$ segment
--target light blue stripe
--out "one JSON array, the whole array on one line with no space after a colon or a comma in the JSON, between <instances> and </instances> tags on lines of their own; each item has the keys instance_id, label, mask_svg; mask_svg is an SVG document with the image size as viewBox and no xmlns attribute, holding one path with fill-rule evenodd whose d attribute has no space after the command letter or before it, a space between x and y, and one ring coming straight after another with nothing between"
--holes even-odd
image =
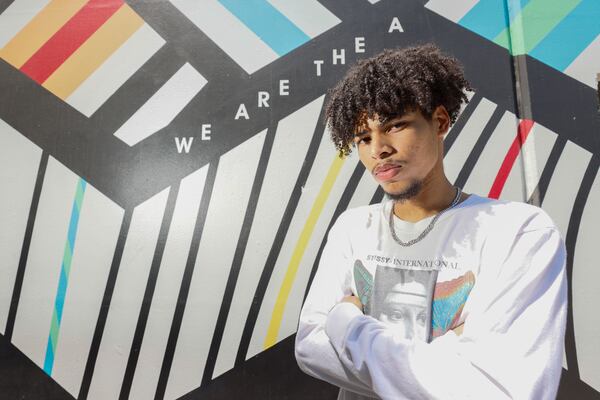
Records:
<instances>
[{"instance_id":1,"label":"light blue stripe","mask_svg":"<svg viewBox=\"0 0 600 400\"><path fill-rule=\"evenodd\" d=\"M560 71L564 71L585 49L600 33L600 0L583 0L578 6L555 27L529 54L533 57L547 64Z\"/></svg>"},{"instance_id":2,"label":"light blue stripe","mask_svg":"<svg viewBox=\"0 0 600 400\"><path fill-rule=\"evenodd\" d=\"M50 376L52 372L54 359L54 352L52 348L53 334L58 336L60 329L60 325L68 283L67 268L70 272L71 265L65 266L65 259L63 255L56 297L55 298L55 304L52 318L56 314L57 326L57 331L53 332L51 324L44 364L44 371ZM70 253L68 259L70 264L72 260L80 212L79 208L82 204L86 186L86 182L80 177L74 199L69 223L69 227L67 240ZM58 337L55 337L53 342L57 342Z\"/></svg>"},{"instance_id":3,"label":"light blue stripe","mask_svg":"<svg viewBox=\"0 0 600 400\"><path fill-rule=\"evenodd\" d=\"M60 274L58 290L55 303L55 308L57 317L59 325L62 319L62 314L64 303L65 296L68 282L68 279L65 272L64 265L61 269L61 274Z\"/></svg>"},{"instance_id":4,"label":"light blue stripe","mask_svg":"<svg viewBox=\"0 0 600 400\"><path fill-rule=\"evenodd\" d=\"M463 16L459 22L461 26L473 31L486 38L493 41L500 33L508 27L508 20L512 21L520 12L520 10L528 4L530 0L480 0L477 4L470 9L468 13ZM507 7L507 2L511 2L511 7ZM510 18L507 14L510 13Z\"/></svg>"},{"instance_id":5,"label":"light blue stripe","mask_svg":"<svg viewBox=\"0 0 600 400\"><path fill-rule=\"evenodd\" d=\"M51 375L52 371L54 358L54 354L52 348L51 339L50 337L48 338L47 349L44 364L44 371L47 375Z\"/></svg>"},{"instance_id":6,"label":"light blue stripe","mask_svg":"<svg viewBox=\"0 0 600 400\"><path fill-rule=\"evenodd\" d=\"M265 0L218 0L225 7L260 38L274 51L280 56L285 54L305 43L310 40L309 36L304 33L280 12Z\"/></svg>"},{"instance_id":7,"label":"light blue stripe","mask_svg":"<svg viewBox=\"0 0 600 400\"><path fill-rule=\"evenodd\" d=\"M475 6L471 8L467 14L463 16L459 22L460 25L490 40L494 40L494 38L508 26L507 9L505 5L505 0L480 0Z\"/></svg>"},{"instance_id":8,"label":"light blue stripe","mask_svg":"<svg viewBox=\"0 0 600 400\"><path fill-rule=\"evenodd\" d=\"M68 233L68 239L70 246L71 244L71 249L73 249L73 245L75 241L75 239L77 228L79 216L79 211L78 211L76 202L73 203L73 204Z\"/></svg>"}]
</instances>

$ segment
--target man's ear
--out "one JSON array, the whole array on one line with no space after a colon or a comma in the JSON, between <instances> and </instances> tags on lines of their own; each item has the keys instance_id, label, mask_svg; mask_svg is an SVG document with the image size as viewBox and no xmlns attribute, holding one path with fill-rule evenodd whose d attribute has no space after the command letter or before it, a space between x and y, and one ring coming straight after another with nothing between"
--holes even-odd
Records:
<instances>
[{"instance_id":1,"label":"man's ear","mask_svg":"<svg viewBox=\"0 0 600 400\"><path fill-rule=\"evenodd\" d=\"M432 121L436 121L438 124L438 131L435 133L439 136L442 137L447 134L450 126L450 118L449 114L446 109L443 105L438 105L432 114Z\"/></svg>"}]
</instances>

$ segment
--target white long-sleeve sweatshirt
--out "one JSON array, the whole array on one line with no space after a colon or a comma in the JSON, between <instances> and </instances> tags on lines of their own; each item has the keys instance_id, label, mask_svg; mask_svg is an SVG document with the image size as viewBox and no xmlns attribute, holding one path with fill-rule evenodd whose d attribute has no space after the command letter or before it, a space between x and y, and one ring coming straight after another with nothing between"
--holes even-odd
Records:
<instances>
[{"instance_id":1,"label":"white long-sleeve sweatshirt","mask_svg":"<svg viewBox=\"0 0 600 400\"><path fill-rule=\"evenodd\" d=\"M400 246L391 238L389 220L392 203L388 202L348 210L341 215L332 227L317 270L301 312L295 344L295 355L300 368L306 373L340 387L338 399L353 400L372 398L393 399L555 399L562 368L567 301L566 254L564 243L554 223L542 209L523 203L488 199L472 194L466 200L441 215L434 227L424 239L409 247ZM418 236L434 217L411 223L393 216L395 229L399 238L406 241ZM343 297L352 294L359 296L365 306L366 316L352 303L339 303ZM452 329L464 323L463 330L458 336Z\"/></svg>"}]
</instances>

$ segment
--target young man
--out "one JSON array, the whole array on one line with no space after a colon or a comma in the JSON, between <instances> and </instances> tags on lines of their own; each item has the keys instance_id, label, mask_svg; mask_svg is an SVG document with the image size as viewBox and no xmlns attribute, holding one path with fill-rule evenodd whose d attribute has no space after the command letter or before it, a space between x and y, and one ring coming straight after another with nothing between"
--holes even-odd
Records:
<instances>
[{"instance_id":1,"label":"young man","mask_svg":"<svg viewBox=\"0 0 600 400\"><path fill-rule=\"evenodd\" d=\"M443 139L472 88L465 79L460 64L431 44L399 50L387 50L373 58L360 61L330 93L325 115L337 150L347 155L354 146L361 161L387 194L384 202L345 211L333 225L301 314L296 339L295 355L300 368L308 374L341 387L338 399L554 399L562 370L567 298L564 243L553 221L542 209L525 203L490 199L463 192L447 180L443 167Z\"/></svg>"}]
</instances>

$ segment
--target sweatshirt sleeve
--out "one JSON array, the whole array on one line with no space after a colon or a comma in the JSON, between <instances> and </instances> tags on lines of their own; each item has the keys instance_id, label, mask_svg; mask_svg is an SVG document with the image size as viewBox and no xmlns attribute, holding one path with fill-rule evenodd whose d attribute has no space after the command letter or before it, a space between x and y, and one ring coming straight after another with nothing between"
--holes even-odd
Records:
<instances>
[{"instance_id":1,"label":"sweatshirt sleeve","mask_svg":"<svg viewBox=\"0 0 600 400\"><path fill-rule=\"evenodd\" d=\"M316 272L301 311L295 342L295 356L300 369L307 374L337 386L368 397L378 398L369 385L362 382L341 362L325 331L325 325L329 311L345 296L353 294L348 277L351 253L350 245L340 223L341 216L331 228ZM356 313L363 315L358 308L352 305Z\"/></svg>"},{"instance_id":2,"label":"sweatshirt sleeve","mask_svg":"<svg viewBox=\"0 0 600 400\"><path fill-rule=\"evenodd\" d=\"M326 331L344 366L363 382L369 383L377 395L384 399L508 399L555 399L562 368L567 303L566 254L564 243L556 229L552 227L519 233L506 252L491 255L498 261L481 272L470 296L471 310L465 320L463 332L459 337L451 330L429 343L407 340L396 336L379 321L369 316L349 313L347 305L336 306L329 314L326 324Z\"/></svg>"}]
</instances>

